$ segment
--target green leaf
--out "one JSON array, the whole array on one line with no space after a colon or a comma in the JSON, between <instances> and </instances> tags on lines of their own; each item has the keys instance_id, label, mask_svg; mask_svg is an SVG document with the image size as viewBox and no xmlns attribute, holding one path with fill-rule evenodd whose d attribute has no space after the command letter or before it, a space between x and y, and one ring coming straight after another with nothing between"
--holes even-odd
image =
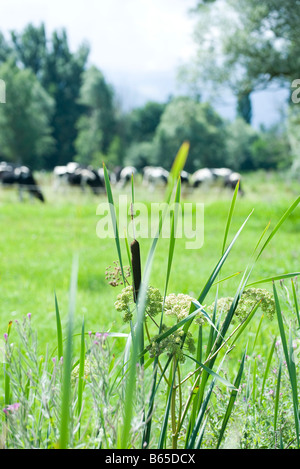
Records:
<instances>
[{"instance_id":1,"label":"green leaf","mask_svg":"<svg viewBox=\"0 0 300 469\"><path fill-rule=\"evenodd\" d=\"M227 407L223 420L221 429L219 435L217 446L217 450L219 448L227 426L230 416L231 415L238 391L243 373L246 354L246 350L243 355L239 369L234 384L235 388L236 389L232 390L230 398Z\"/></svg>"},{"instance_id":2,"label":"green leaf","mask_svg":"<svg viewBox=\"0 0 300 469\"><path fill-rule=\"evenodd\" d=\"M292 273L287 273L265 278L249 283L247 283L247 287L251 287L257 285L265 283L267 283L279 280L283 280L289 278L295 277L299 275L300 275L300 272L294 272Z\"/></svg>"},{"instance_id":3,"label":"green leaf","mask_svg":"<svg viewBox=\"0 0 300 469\"><path fill-rule=\"evenodd\" d=\"M300 201L300 196L299 196L283 215L270 234L257 256L257 260L259 258L266 247L284 222L290 215L295 209L298 205Z\"/></svg>"},{"instance_id":4,"label":"green leaf","mask_svg":"<svg viewBox=\"0 0 300 469\"><path fill-rule=\"evenodd\" d=\"M82 399L83 393L84 379L85 357L85 334L84 319L83 317L82 326L81 336L80 357L79 367L78 388L78 402L77 404L78 414L80 414L82 407Z\"/></svg>"},{"instance_id":5,"label":"green leaf","mask_svg":"<svg viewBox=\"0 0 300 469\"><path fill-rule=\"evenodd\" d=\"M71 414L71 382L72 360L73 338L73 327L75 308L75 301L77 284L78 270L78 257L74 256L72 268L69 303L68 326L66 347L64 352L63 363L63 373L62 392L61 409L60 434L59 449L67 449L70 437L70 429L69 425Z\"/></svg>"},{"instance_id":6,"label":"green leaf","mask_svg":"<svg viewBox=\"0 0 300 469\"><path fill-rule=\"evenodd\" d=\"M56 294L55 295L55 300L56 320L57 335L58 349L58 358L61 359L59 358L63 357L63 346L62 331L60 315L57 299Z\"/></svg>"},{"instance_id":7,"label":"green leaf","mask_svg":"<svg viewBox=\"0 0 300 469\"><path fill-rule=\"evenodd\" d=\"M185 354L183 354L195 362L199 366L216 379L220 381L222 383L227 387L231 389L236 389L235 385L234 385L224 378L220 376L220 375L209 368L194 358Z\"/></svg>"}]
</instances>

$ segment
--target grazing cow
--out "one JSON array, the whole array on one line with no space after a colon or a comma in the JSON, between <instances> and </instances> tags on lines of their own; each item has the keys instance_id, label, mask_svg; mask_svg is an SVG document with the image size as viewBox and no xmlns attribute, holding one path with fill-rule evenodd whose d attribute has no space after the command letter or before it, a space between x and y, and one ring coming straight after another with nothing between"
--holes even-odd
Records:
<instances>
[{"instance_id":1,"label":"grazing cow","mask_svg":"<svg viewBox=\"0 0 300 469\"><path fill-rule=\"evenodd\" d=\"M223 186L230 188L234 190L236 186L237 182L241 180L241 176L239 173L235 172L228 168L203 168L198 170L192 175L191 180L192 186L196 188L204 184L209 185L215 182L220 181ZM243 194L240 183L239 188L239 193Z\"/></svg>"},{"instance_id":2,"label":"grazing cow","mask_svg":"<svg viewBox=\"0 0 300 469\"><path fill-rule=\"evenodd\" d=\"M24 191L28 192L31 196L36 198L43 202L45 201L44 197L31 171L27 166L11 164L12 163L0 162L0 181L3 186L6 187L17 185L19 193L20 200L23 200L23 193Z\"/></svg>"},{"instance_id":3,"label":"grazing cow","mask_svg":"<svg viewBox=\"0 0 300 469\"><path fill-rule=\"evenodd\" d=\"M239 191L243 196L244 192L241 186L241 174L236 172L232 172L225 178L224 182L224 186L227 187L228 187L234 190L235 189L238 182L239 182Z\"/></svg>"},{"instance_id":4,"label":"grazing cow","mask_svg":"<svg viewBox=\"0 0 300 469\"><path fill-rule=\"evenodd\" d=\"M75 187L80 187L83 193L88 185L94 194L98 194L105 190L104 179L100 176L99 171L94 170L91 166L85 167L80 166L79 164L74 162L70 162L65 166L56 166L53 171L55 179L55 188L57 189L62 182L70 186Z\"/></svg>"},{"instance_id":5,"label":"grazing cow","mask_svg":"<svg viewBox=\"0 0 300 469\"><path fill-rule=\"evenodd\" d=\"M211 169L213 177L217 180L225 181L225 179L229 177L229 176L232 172L232 170L228 168L214 168L212 169Z\"/></svg>"},{"instance_id":6,"label":"grazing cow","mask_svg":"<svg viewBox=\"0 0 300 469\"><path fill-rule=\"evenodd\" d=\"M157 185L163 185L165 186L168 182L169 172L163 168L162 167L158 167L146 166L143 170L143 183L149 186L150 190L154 190Z\"/></svg>"},{"instance_id":7,"label":"grazing cow","mask_svg":"<svg viewBox=\"0 0 300 469\"><path fill-rule=\"evenodd\" d=\"M189 185L190 181L190 176L188 172L183 170L183 172L182 170L180 175L181 181L181 183L184 184Z\"/></svg>"},{"instance_id":8,"label":"grazing cow","mask_svg":"<svg viewBox=\"0 0 300 469\"><path fill-rule=\"evenodd\" d=\"M121 188L125 187L127 183L131 181L132 176L133 174L133 176L137 174L137 170L135 167L131 166L126 166L122 168L119 173L117 185Z\"/></svg>"},{"instance_id":9,"label":"grazing cow","mask_svg":"<svg viewBox=\"0 0 300 469\"><path fill-rule=\"evenodd\" d=\"M209 184L214 181L214 176L212 170L208 168L202 168L193 173L191 177L191 181L192 187L196 188L204 184Z\"/></svg>"}]
</instances>

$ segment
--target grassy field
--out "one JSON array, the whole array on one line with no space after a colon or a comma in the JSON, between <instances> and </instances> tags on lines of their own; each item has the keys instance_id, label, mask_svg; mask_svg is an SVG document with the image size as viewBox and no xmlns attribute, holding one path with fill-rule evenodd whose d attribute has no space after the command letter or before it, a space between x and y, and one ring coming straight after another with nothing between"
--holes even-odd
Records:
<instances>
[{"instance_id":1,"label":"grassy field","mask_svg":"<svg viewBox=\"0 0 300 469\"><path fill-rule=\"evenodd\" d=\"M46 342L55 336L55 321L54 290L57 296L62 317L66 318L68 307L68 295L72 258L75 253L79 253L79 271L75 325L79 329L84 315L87 330L123 330L124 326L114 307L114 301L121 287L111 288L105 278L105 271L117 258L114 240L98 238L96 228L99 217L96 213L98 204L107 200L104 195L98 197L69 190L66 194L54 193L51 186L43 187L47 200L45 204L29 201L19 202L15 191L0 191L0 320L1 328L4 334L9 320L20 319L28 313L32 313L32 321L38 332L40 342ZM247 265L250 254L266 225L270 220L272 228L299 193L298 183L289 181L287 177L258 173L245 176L244 186L245 196L238 199L229 238L230 240L250 212L254 211L221 273L223 277L242 271ZM185 249L185 240L178 238L170 282L169 291L187 293L197 297L203 285L220 256L223 236L232 194L220 188L208 190L198 190L194 192L183 190L182 201L203 202L205 207L204 228L204 243L201 249L191 250ZM299 270L300 246L299 241L300 213L298 208L287 221L272 242L253 272L252 280ZM158 246L153 267L151 284L159 288L165 279L168 240L162 240ZM149 203L163 201L163 190L149 193L137 183L136 192L136 201ZM232 285L237 286L239 277L221 284L221 296L231 296ZM150 239L140 239L143 263L144 263L150 246ZM126 188L124 193L130 194L130 189ZM114 194L118 198L118 190Z\"/></svg>"},{"instance_id":2,"label":"grassy field","mask_svg":"<svg viewBox=\"0 0 300 469\"><path fill-rule=\"evenodd\" d=\"M259 308L250 322L234 321L236 314L252 311L250 296L242 297L234 316L218 311L215 320L209 306L213 303L218 288L218 298L235 296L243 273L249 264L251 255L268 224L270 234L283 215L299 197L298 183L283 175L258 173L246 175L243 182L245 195L238 198L227 240L227 246L248 217L247 222L216 279L220 281L203 297L211 318L198 327L196 318L191 324L186 316L181 321L179 314L188 314L182 302L174 315L178 318L163 317L164 326L172 327L157 337L159 319L151 314L161 313L161 301L156 304L152 295L146 322L141 318L139 308L134 313L134 340L129 361L124 337L115 340L97 332L130 333L130 325L120 316L129 311L122 301L119 314L113 305L123 286L110 287L105 272L118 258L114 239L99 236L97 207L106 201L106 197L70 190L65 193L54 192L46 175L42 186L48 202L19 201L15 191L1 191L0 214L1 233L0 254L0 314L5 360L1 382L2 429L0 433L0 447L15 448L113 447L198 448L202 447L255 448L300 447L298 401L299 346L298 333L300 321L296 289L289 303L278 281L274 296L263 291L264 316ZM218 187L193 191L183 189L181 201L204 204L204 242L200 249L186 249L186 238L178 238L167 293L183 293L198 297L221 256L225 228L233 193ZM289 215L256 264L249 282L299 271L299 241L300 215L298 206ZM169 239L159 239L151 272L150 285L164 291L168 263ZM162 202L165 194L160 190L150 193L137 180L134 201L144 203L145 213L136 217L136 227L146 225L153 202ZM71 271L74 255L79 256L79 266L75 316L68 314ZM54 292L57 296L65 341L63 346L56 328ZM143 271L152 239L139 238ZM156 387L154 367L157 355L161 377L160 384ZM125 241L121 240L123 263L128 264ZM137 343L147 348L147 353L139 355ZM272 291L272 282L258 285ZM268 322L269 306L276 319ZM130 187L121 192L130 199ZM121 193L114 189L115 203ZM122 359L129 365L127 374ZM35 332L38 337L38 349L35 343Z\"/></svg>"}]
</instances>

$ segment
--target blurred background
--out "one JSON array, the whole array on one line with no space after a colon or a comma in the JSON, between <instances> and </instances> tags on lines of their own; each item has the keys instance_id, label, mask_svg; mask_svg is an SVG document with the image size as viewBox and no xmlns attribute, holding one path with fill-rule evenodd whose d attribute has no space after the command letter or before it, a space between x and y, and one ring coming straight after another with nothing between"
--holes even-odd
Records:
<instances>
[{"instance_id":1,"label":"blurred background","mask_svg":"<svg viewBox=\"0 0 300 469\"><path fill-rule=\"evenodd\" d=\"M175 154L183 140L189 140L191 145L186 169L191 172L202 167L229 167L234 171L277 170L291 170L296 177L300 160L299 125L299 106L291 100L294 80L300 78L300 41L298 31L300 16L300 0L268 0L259 3L255 0L144 0L76 1L12 0L1 6L0 33L0 77L5 83L6 102L0 105L0 159L30 166L34 170L51 170L58 165L64 165L71 161L98 166L104 161L110 168L133 164L138 170L147 165L160 165L169 169Z\"/></svg>"}]
</instances>

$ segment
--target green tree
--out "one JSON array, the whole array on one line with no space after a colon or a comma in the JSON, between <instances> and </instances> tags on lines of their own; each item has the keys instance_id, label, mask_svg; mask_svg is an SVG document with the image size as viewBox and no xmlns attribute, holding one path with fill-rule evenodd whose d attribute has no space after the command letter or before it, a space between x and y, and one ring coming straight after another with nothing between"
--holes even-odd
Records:
<instances>
[{"instance_id":1,"label":"green tree","mask_svg":"<svg viewBox=\"0 0 300 469\"><path fill-rule=\"evenodd\" d=\"M201 87L205 82L206 88L209 84L214 95L224 93L224 86L230 88L238 99L239 114L249 122L249 112L241 104L241 99L246 103L245 98L250 97L253 91L265 88L271 83L276 83L289 89L294 78L299 78L300 60L300 38L299 34L300 14L300 0L267 0L258 3L257 0L204 0L198 3L195 10L198 20L195 32L195 40L198 45L197 56L193 64L189 67L187 73L191 81ZM242 109L246 111L244 115L240 113Z\"/></svg>"},{"instance_id":2,"label":"green tree","mask_svg":"<svg viewBox=\"0 0 300 469\"><path fill-rule=\"evenodd\" d=\"M166 107L156 131L154 141L156 153L155 157L156 163L169 169L176 154L182 142L186 140L190 142L190 146L189 157L186 164L186 170L191 172L205 166L218 167L225 165L227 157L225 148L226 132L226 126L224 121L214 110L210 104L198 102L186 97L176 97Z\"/></svg>"},{"instance_id":3,"label":"green tree","mask_svg":"<svg viewBox=\"0 0 300 469\"><path fill-rule=\"evenodd\" d=\"M245 170L251 170L256 169L253 160L253 144L259 139L257 131L240 117L238 117L232 122L228 123L227 128L226 148L228 157L227 161L230 168L236 171Z\"/></svg>"},{"instance_id":4,"label":"green tree","mask_svg":"<svg viewBox=\"0 0 300 469\"><path fill-rule=\"evenodd\" d=\"M300 109L299 104L290 107L288 115L287 124L287 131L288 141L290 145L291 149L291 155L293 159L292 167L292 171L295 176L299 179L300 169L300 131L299 133L300 125Z\"/></svg>"},{"instance_id":5,"label":"green tree","mask_svg":"<svg viewBox=\"0 0 300 469\"><path fill-rule=\"evenodd\" d=\"M20 33L13 31L11 33L11 42L16 55L17 61L22 64L26 68L30 68L39 79L44 86L45 75L45 71L47 56L47 40L45 27L42 23L38 28L30 24Z\"/></svg>"},{"instance_id":6,"label":"green tree","mask_svg":"<svg viewBox=\"0 0 300 469\"><path fill-rule=\"evenodd\" d=\"M50 120L54 109L54 103L52 98L48 95L34 75L32 71L28 69L20 69L11 61L3 63L0 67L0 75L6 84L6 103L0 106L0 140L1 156L9 161L21 163L36 168L43 168L45 161L45 156L53 150L54 140L51 134Z\"/></svg>"},{"instance_id":7,"label":"green tree","mask_svg":"<svg viewBox=\"0 0 300 469\"><path fill-rule=\"evenodd\" d=\"M73 159L75 154L75 140L77 136L76 124L82 112L82 105L78 102L82 79L82 75L87 61L89 50L86 45L81 46L75 53L72 53L69 48L66 31L64 30L60 32L54 32L52 36L51 47L50 51L48 52L43 83L45 88L54 99L56 104L54 113L51 124L53 128L53 133L56 143L56 151L49 162L49 166L53 166L57 164L64 164Z\"/></svg>"},{"instance_id":8,"label":"green tree","mask_svg":"<svg viewBox=\"0 0 300 469\"><path fill-rule=\"evenodd\" d=\"M135 166L139 170L146 166L153 165L157 164L157 149L154 141L145 141L143 142L135 142L130 145L127 149L125 159L125 164Z\"/></svg>"},{"instance_id":9,"label":"green tree","mask_svg":"<svg viewBox=\"0 0 300 469\"><path fill-rule=\"evenodd\" d=\"M0 31L0 64L8 60L12 53L12 49L10 44L7 41L2 33Z\"/></svg>"},{"instance_id":10,"label":"green tree","mask_svg":"<svg viewBox=\"0 0 300 469\"><path fill-rule=\"evenodd\" d=\"M161 117L165 109L166 105L165 103L160 103L152 101L148 101L144 106L134 109L127 115L128 123L129 140L132 142L140 142L151 141L160 122Z\"/></svg>"},{"instance_id":11,"label":"green tree","mask_svg":"<svg viewBox=\"0 0 300 469\"><path fill-rule=\"evenodd\" d=\"M292 163L292 157L290 145L285 125L279 123L267 129L260 129L257 139L252 143L252 152L253 164L255 168L260 168L268 170L271 169L277 169L284 170L290 167Z\"/></svg>"},{"instance_id":12,"label":"green tree","mask_svg":"<svg viewBox=\"0 0 300 469\"><path fill-rule=\"evenodd\" d=\"M102 72L93 66L84 72L83 77L83 82L80 90L79 101L82 106L84 111L78 120L77 124L78 134L75 144L77 152L77 160L83 163L87 164L96 159L101 155L105 155L109 152L116 133L116 128L117 122L113 88L107 83Z\"/></svg>"},{"instance_id":13,"label":"green tree","mask_svg":"<svg viewBox=\"0 0 300 469\"><path fill-rule=\"evenodd\" d=\"M53 32L51 38L47 37L44 25L37 27L29 24L21 33L15 32L11 33L12 55L19 67L31 69L49 95L54 99L55 106L51 121L52 133L56 143L51 154L46 154L45 161L46 168L50 168L58 164L64 164L73 159L75 154L74 142L77 136L76 123L82 112L82 106L78 101L80 89L82 82L82 74L86 66L89 50L86 44L81 45L76 52L71 52L68 42L67 34L65 29Z\"/></svg>"}]
</instances>

